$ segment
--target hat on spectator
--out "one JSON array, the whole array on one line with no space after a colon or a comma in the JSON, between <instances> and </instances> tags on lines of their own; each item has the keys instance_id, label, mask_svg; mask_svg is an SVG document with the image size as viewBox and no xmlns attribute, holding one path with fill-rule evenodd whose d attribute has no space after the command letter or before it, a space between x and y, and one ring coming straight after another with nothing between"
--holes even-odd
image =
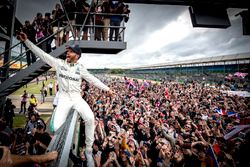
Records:
<instances>
[{"instance_id":1,"label":"hat on spectator","mask_svg":"<svg viewBox=\"0 0 250 167\"><path fill-rule=\"evenodd\" d=\"M79 55L80 58L81 55L81 47L80 49L79 45L66 45L66 49L70 49L74 52Z\"/></svg>"}]
</instances>

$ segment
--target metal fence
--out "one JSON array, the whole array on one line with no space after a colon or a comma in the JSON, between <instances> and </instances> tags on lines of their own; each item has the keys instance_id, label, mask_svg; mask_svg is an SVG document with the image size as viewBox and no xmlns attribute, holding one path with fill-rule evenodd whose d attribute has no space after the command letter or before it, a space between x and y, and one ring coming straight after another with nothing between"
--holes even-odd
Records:
<instances>
[{"instance_id":1,"label":"metal fence","mask_svg":"<svg viewBox=\"0 0 250 167\"><path fill-rule=\"evenodd\" d=\"M49 151L53 151L54 150L58 151L58 158L50 164L50 167L65 167L69 166L69 154L73 144L75 130L77 129L77 120L78 114L76 110L72 110L69 114L66 121L65 122L55 133L49 145L47 150Z\"/></svg>"}]
</instances>

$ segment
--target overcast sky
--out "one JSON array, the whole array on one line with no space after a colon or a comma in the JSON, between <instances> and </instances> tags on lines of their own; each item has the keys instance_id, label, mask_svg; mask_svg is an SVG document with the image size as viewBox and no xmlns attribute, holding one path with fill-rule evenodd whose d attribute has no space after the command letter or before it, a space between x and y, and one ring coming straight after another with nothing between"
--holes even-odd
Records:
<instances>
[{"instance_id":1,"label":"overcast sky","mask_svg":"<svg viewBox=\"0 0 250 167\"><path fill-rule=\"evenodd\" d=\"M134 67L181 60L200 58L205 57L225 55L242 53L246 52L250 52L250 36L243 36L242 33L241 16L235 17L234 15L238 13L240 9L229 9L228 12L232 26L226 29L198 28L193 28L191 22L188 7L184 6L155 5L135 4L129 4L131 12L129 21L126 25L125 36L125 40L127 43L127 49L115 55L91 54L83 54L81 62L88 68L121 68ZM51 0L19 0L17 7L17 17L23 22L26 20L32 20L37 12L45 13L46 12L51 12L56 2Z\"/></svg>"}]
</instances>

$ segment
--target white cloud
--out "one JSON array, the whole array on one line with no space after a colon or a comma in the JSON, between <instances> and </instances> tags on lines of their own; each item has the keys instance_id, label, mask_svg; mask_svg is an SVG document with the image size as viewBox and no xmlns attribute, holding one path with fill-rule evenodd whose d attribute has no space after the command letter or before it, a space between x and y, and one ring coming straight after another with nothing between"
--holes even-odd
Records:
<instances>
[{"instance_id":1,"label":"white cloud","mask_svg":"<svg viewBox=\"0 0 250 167\"><path fill-rule=\"evenodd\" d=\"M158 30L156 31L151 34L148 39L142 46L143 50L147 52L154 52L171 43L180 41L184 38L190 33L188 27L184 24L186 23L180 22L178 19L177 21L170 23L163 28L164 29Z\"/></svg>"},{"instance_id":2,"label":"white cloud","mask_svg":"<svg viewBox=\"0 0 250 167\"><path fill-rule=\"evenodd\" d=\"M87 68L124 68L163 63L171 61L183 60L228 54L247 52L250 52L250 36L242 36L241 24L241 20L240 16L236 17L235 16L241 9L228 9L228 11L232 26L226 29L198 28L192 27L188 7L184 6L152 5L130 4L129 3L131 11L130 19L126 24L125 37L127 44L127 49L115 55L98 54L83 54L81 61ZM52 2L48 0L49 3L42 2L48 6L41 8L39 1L27 0L23 0L17 4L18 6L17 16L23 21L27 19L32 20L37 11L43 12L51 11L58 0Z\"/></svg>"},{"instance_id":3,"label":"white cloud","mask_svg":"<svg viewBox=\"0 0 250 167\"><path fill-rule=\"evenodd\" d=\"M143 52L143 53L147 54L148 53L152 53L156 51L158 51L165 46L171 43L180 41L184 38L188 36L190 32L190 27L186 18L188 13L185 11L175 20L169 23L165 23L167 24L163 27L154 31L149 32L145 42L144 42L137 47L132 50L132 52L139 53Z\"/></svg>"},{"instance_id":4,"label":"white cloud","mask_svg":"<svg viewBox=\"0 0 250 167\"><path fill-rule=\"evenodd\" d=\"M127 44L127 49L115 55L98 54L83 54L81 61L87 68L105 68L131 67L155 64L163 63L171 61L183 60L228 54L248 52L250 51L250 36L242 36L241 20L241 16L234 16L243 9L227 9L232 26L226 29L198 28L192 27L189 11L187 6L150 5L138 4L129 4L131 10L130 19L126 24L125 37ZM38 0L24 0L18 1L17 10L17 16L21 21L28 20L32 21L37 11L44 13L47 12L51 12L58 0L53 1L49 0L38 1ZM42 2L45 5L41 5Z\"/></svg>"}]
</instances>

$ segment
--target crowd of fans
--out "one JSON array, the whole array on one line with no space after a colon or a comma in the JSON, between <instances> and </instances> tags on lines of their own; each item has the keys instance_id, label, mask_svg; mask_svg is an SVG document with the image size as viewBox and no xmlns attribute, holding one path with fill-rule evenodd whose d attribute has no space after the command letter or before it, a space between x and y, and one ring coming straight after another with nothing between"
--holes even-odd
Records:
<instances>
[{"instance_id":1,"label":"crowd of fans","mask_svg":"<svg viewBox=\"0 0 250 167\"><path fill-rule=\"evenodd\" d=\"M64 0L63 3L66 14L60 4L56 4L54 9L50 12L45 13L44 16L40 12L36 14L33 21L26 20L22 30L24 32L27 34L29 40L36 44L36 43L40 43L39 45L42 49L48 53L52 52L52 43L54 39L54 46L57 47L61 45L69 40L69 33L73 28L73 32L82 40L86 40L91 39L91 40L116 41L121 40L120 27L122 21L127 22L129 18L129 12L130 14L129 6L124 4L122 0L117 1L107 0L99 0L93 2L93 5L87 3L86 0ZM30 65L36 61L36 57L32 52L28 51L26 55L27 55L27 64ZM83 33L81 35L80 33L81 28ZM97 25L93 29L92 25ZM72 27L68 24L71 23ZM83 23L85 26L82 28ZM87 13L90 11L90 14Z\"/></svg>"},{"instance_id":2,"label":"crowd of fans","mask_svg":"<svg viewBox=\"0 0 250 167\"><path fill-rule=\"evenodd\" d=\"M248 91L249 93L250 89L250 87L249 80L250 82L249 74L247 73L237 72L233 74L228 74L225 78L225 85L229 87L230 87L230 89L234 91L237 90Z\"/></svg>"},{"instance_id":3,"label":"crowd of fans","mask_svg":"<svg viewBox=\"0 0 250 167\"><path fill-rule=\"evenodd\" d=\"M13 120L16 115L14 111L17 107L13 104L11 99L9 98L6 100L2 117L0 119L0 144L1 148L0 149L4 148L3 150L9 149L10 153L9 160L5 157L0 158L1 159L0 164L6 166L8 163L11 166L15 166L15 164L20 165L30 166L31 167L36 166L40 166L39 162L47 162L55 159L58 153L53 152L45 154L48 146L52 138L49 133L46 132L47 123L41 118L39 113L37 109L38 101L34 94L28 95L28 92L25 90L21 97L21 106L18 114L23 114L24 118L26 122L24 127L18 127L13 126ZM11 160L11 163L7 162ZM0 156L5 154L5 153Z\"/></svg>"},{"instance_id":4,"label":"crowd of fans","mask_svg":"<svg viewBox=\"0 0 250 167\"><path fill-rule=\"evenodd\" d=\"M236 91L250 91L250 81L248 73L241 73L246 75L245 77L233 75L233 73L225 73L221 71L221 73L209 73L209 74L205 72L203 73L196 73L195 71L192 73L188 74L172 73L167 73L169 72L163 70L159 72L153 72L153 70L151 71L137 72L133 72L126 74L128 76L132 78L138 78L142 79L146 78L149 80L153 80L161 82L162 81L166 80L170 80L180 82L188 82L194 80L206 83L207 84L218 86L225 85L229 90ZM239 73L240 72L236 72L235 74Z\"/></svg>"},{"instance_id":5,"label":"crowd of fans","mask_svg":"<svg viewBox=\"0 0 250 167\"><path fill-rule=\"evenodd\" d=\"M241 125L249 125L250 106L249 98L226 94L221 90L231 90L232 86L218 84L219 87L210 87L205 84L192 81L187 81L180 83L162 79L161 82L142 81L126 78L108 78L101 78L109 84L110 89L115 90L116 95L111 96L83 82L83 97L89 104L95 115L96 121L95 139L93 150L96 166L127 166L142 166L175 167L232 166L246 166L249 147L249 127L243 128L235 133L231 133ZM122 21L128 21L130 11L128 5L124 4L122 0L116 2L111 0L96 1L92 7L83 0L74 1L70 0L63 0L64 6L68 14L67 18L60 4L56 4L51 13L45 13L44 17L39 12L31 23L27 20L22 30L27 34L29 39L34 43L38 43L53 34L55 35L39 45L44 50L49 53L52 49L51 44L54 38L56 48L69 39L70 27L62 28L69 23L77 25L72 29L83 40L89 40L88 34L93 33L93 29L87 26L83 27L83 36L79 35L82 24L89 25L94 24L99 26L94 29L94 40L113 41L120 41L120 26ZM3 116L0 120L0 145L8 147L13 155L40 155L44 154L52 138L46 131L46 124L35 110L37 103L33 105L34 97L30 97L30 107L28 114L27 122L24 128L13 129L14 106L9 98L6 102ZM84 155L84 144L79 150L80 154L74 155L71 151L70 156L75 166L86 166L86 159ZM36 62L36 57L32 52L27 51L27 65ZM20 113L25 112L28 96L25 91L22 97L22 105ZM86 18L88 10L97 13ZM126 14L125 17L115 14ZM84 122L81 127L84 128Z\"/></svg>"},{"instance_id":6,"label":"crowd of fans","mask_svg":"<svg viewBox=\"0 0 250 167\"><path fill-rule=\"evenodd\" d=\"M249 150L249 127L245 127L235 133L233 131L242 125L249 125L250 104L248 98L225 94L223 90L231 89L227 87L210 87L198 82L187 82L181 83L164 80L160 82L132 79L126 77L122 78L103 77L104 82L109 83L109 87L117 93L114 95L109 95L102 92L98 89L84 82L82 86L83 93L83 97L89 104L95 115L96 120L95 141L93 147L93 152L96 166L160 166L158 167L169 166L173 167L180 166L193 166L243 166L247 164L247 150ZM9 123L3 118L0 122L0 144L9 147L12 154L23 155L43 155L52 138L46 131L46 123L40 118L38 114L30 112L25 128L11 128ZM84 154L84 145L81 146L77 155L70 153L70 157L75 166L82 166L86 165L86 158ZM8 108L14 109L9 99L6 103L6 112ZM84 136L82 136L80 143L84 143ZM84 129L84 121L80 126Z\"/></svg>"},{"instance_id":7,"label":"crowd of fans","mask_svg":"<svg viewBox=\"0 0 250 167\"><path fill-rule=\"evenodd\" d=\"M7 112L6 105L9 105L9 101L5 106L4 116L0 119L0 147L4 146L10 150L11 155L17 155L21 157L14 156L13 162L9 166L16 164L23 159L26 159L19 163L23 164L21 163L27 164L24 166L41 166L37 163L39 163L40 158L42 158L43 162L46 161L47 156L36 157L36 155L45 155L48 146L52 138L49 133L45 132L47 126L43 119L37 113L33 112L30 111L27 120L25 127L21 128L11 127L8 118L5 113ZM27 155L31 156L30 157L34 156L35 155L37 161L33 161L32 158L27 159ZM2 159L5 160L2 156L4 154L1 154L1 158L0 164L2 163ZM53 156L55 158L49 159L52 160L57 157ZM12 118L12 124L13 122L13 116ZM2 165L7 165L3 163ZM13 113L14 115L14 110Z\"/></svg>"},{"instance_id":8,"label":"crowd of fans","mask_svg":"<svg viewBox=\"0 0 250 167\"><path fill-rule=\"evenodd\" d=\"M249 124L250 105L249 98L245 98L237 96L224 94L221 87L207 87L203 84L192 82L181 83L166 81L156 83L145 81L132 80L127 78L123 79L115 78L117 79L105 79L110 85L111 89L116 90L116 95L111 97L102 93L98 89L83 83L83 96L91 106L96 118L95 142L93 147L96 166L193 166L243 166L247 164L247 151L249 148L249 127L226 138L225 135L230 133L241 124ZM77 167L80 164L84 164L86 160L83 153L84 147L80 151L79 157L71 153L71 157Z\"/></svg>"}]
</instances>

